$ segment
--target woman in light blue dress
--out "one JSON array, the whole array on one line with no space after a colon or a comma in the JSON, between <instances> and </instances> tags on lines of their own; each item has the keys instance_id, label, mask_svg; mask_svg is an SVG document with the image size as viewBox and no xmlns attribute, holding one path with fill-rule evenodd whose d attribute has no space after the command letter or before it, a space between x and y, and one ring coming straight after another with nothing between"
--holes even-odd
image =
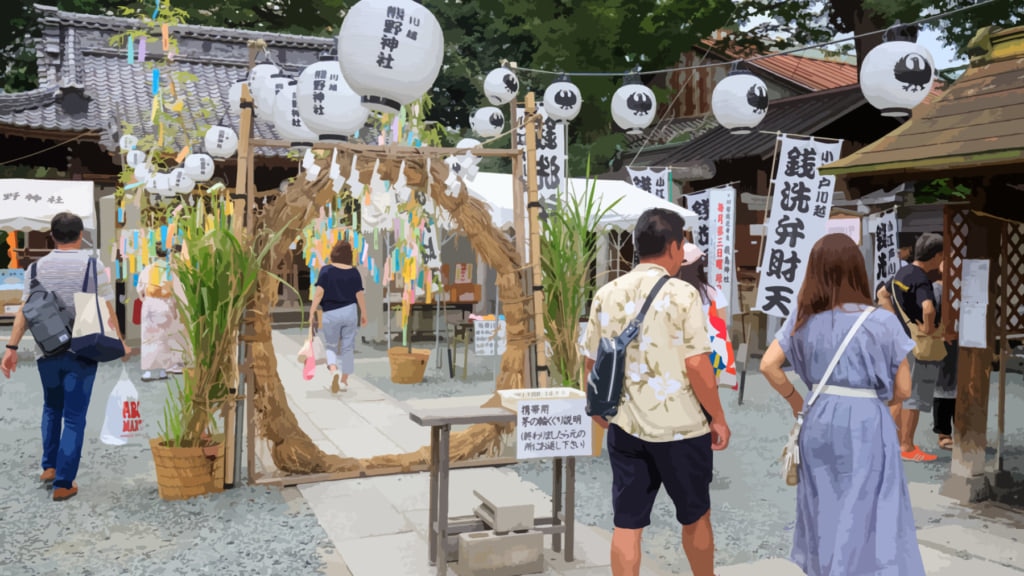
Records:
<instances>
[{"instance_id":1,"label":"woman in light blue dress","mask_svg":"<svg viewBox=\"0 0 1024 576\"><path fill-rule=\"evenodd\" d=\"M789 402L794 414L804 411L804 422L799 439L800 460L796 523L791 559L809 576L925 576L896 430L888 405L910 396L911 381L906 356L914 346L896 316L884 310L873 310L855 333L819 397L809 409L782 369L787 358L809 390L822 378L845 337L871 301L865 263L858 247L844 234L829 234L816 243L809 257L806 275L795 309L765 353L760 368L773 387Z\"/></svg>"}]
</instances>

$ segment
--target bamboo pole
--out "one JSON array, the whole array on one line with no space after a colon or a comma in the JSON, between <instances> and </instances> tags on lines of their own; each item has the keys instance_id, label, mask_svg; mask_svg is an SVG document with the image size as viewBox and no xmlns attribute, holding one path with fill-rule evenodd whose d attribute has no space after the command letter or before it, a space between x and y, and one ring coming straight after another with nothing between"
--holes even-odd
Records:
<instances>
[{"instance_id":1,"label":"bamboo pole","mask_svg":"<svg viewBox=\"0 0 1024 576\"><path fill-rule=\"evenodd\" d=\"M523 182L523 155L517 143L519 122L518 115L518 99L515 94L510 103L510 116L513 127L511 138L510 147L517 155L511 158L513 176L512 181L514 216L514 227L516 251L525 263L529 260L527 252L525 212ZM533 381L530 375L534 373L532 366L532 355L527 347L524 352L524 356L522 380L524 387ZM528 274L523 274L523 285L524 293L529 293Z\"/></svg>"},{"instance_id":2,"label":"bamboo pole","mask_svg":"<svg viewBox=\"0 0 1024 576\"><path fill-rule=\"evenodd\" d=\"M539 214L540 206L537 182L536 147L536 126L538 118L534 92L529 92L526 97L526 104L524 117L525 125L527 172L527 180L530 239L529 243L531 276L534 311L535 349L537 387L548 387L548 371L546 353L546 341L544 319L544 297L541 289L542 273L541 263Z\"/></svg>"},{"instance_id":3,"label":"bamboo pole","mask_svg":"<svg viewBox=\"0 0 1024 576\"><path fill-rule=\"evenodd\" d=\"M423 147L419 148L410 146L394 145L381 146L360 144L349 142L337 142L323 143L313 143L312 150L335 150L355 152L360 155L367 154L374 158L400 159L405 158L429 158L443 159L448 156L465 154L468 149L452 148ZM476 157L500 157L513 158L519 153L515 150L498 148L485 148L481 146L468 150ZM254 147L289 148L293 145L287 141L268 139L252 138L249 144Z\"/></svg>"}]
</instances>

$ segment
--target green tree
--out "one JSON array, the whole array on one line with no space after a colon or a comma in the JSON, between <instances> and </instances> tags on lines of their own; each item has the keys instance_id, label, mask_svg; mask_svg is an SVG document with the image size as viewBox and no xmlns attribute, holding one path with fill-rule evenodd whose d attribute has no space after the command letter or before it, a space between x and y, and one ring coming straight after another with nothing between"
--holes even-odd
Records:
<instances>
[{"instance_id":1,"label":"green tree","mask_svg":"<svg viewBox=\"0 0 1024 576\"><path fill-rule=\"evenodd\" d=\"M763 50L774 48L780 49L830 40L838 34L849 33L862 34L884 29L898 20L907 23L929 16L975 5L976 0L835 0L826 3L813 0L739 0L737 6L742 19L748 20L768 13L774 18L736 35L736 42ZM1024 3L1019 0L997 0L953 15L948 18L924 23L925 27L938 31L943 43L963 54L968 42L980 28L992 25L1008 27L1024 23ZM870 50L882 41L881 35L877 34L856 41L844 48L854 50L860 63Z\"/></svg>"}]
</instances>

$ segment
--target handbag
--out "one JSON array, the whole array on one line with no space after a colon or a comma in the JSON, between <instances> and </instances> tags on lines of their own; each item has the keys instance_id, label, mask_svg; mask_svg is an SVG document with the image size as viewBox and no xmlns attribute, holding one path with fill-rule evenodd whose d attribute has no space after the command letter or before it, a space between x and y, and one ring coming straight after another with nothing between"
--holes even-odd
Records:
<instances>
[{"instance_id":1,"label":"handbag","mask_svg":"<svg viewBox=\"0 0 1024 576\"><path fill-rule=\"evenodd\" d=\"M894 291L891 289L892 299L910 333L911 339L916 343L912 353L918 361L935 362L943 360L947 354L944 340L939 336L944 332L941 323L931 335L923 333L918 327L917 323L911 321L901 305Z\"/></svg>"},{"instance_id":2,"label":"handbag","mask_svg":"<svg viewBox=\"0 0 1024 576\"><path fill-rule=\"evenodd\" d=\"M626 327L621 333L613 338L602 338L596 354L596 359L587 381L586 414L592 416L600 416L607 419L616 415L620 403L625 371L627 346L639 335L641 325L650 306L657 294L670 277L666 275L659 279L648 295L638 315Z\"/></svg>"},{"instance_id":3,"label":"handbag","mask_svg":"<svg viewBox=\"0 0 1024 576\"><path fill-rule=\"evenodd\" d=\"M783 475L788 485L793 486L797 485L799 481L799 438L805 414L814 403L827 383L840 358L852 340L856 332L871 313L875 311L876 307L869 307L864 310L845 337L829 364L820 382L815 385L805 408L798 414L796 422L790 432L782 453Z\"/></svg>"},{"instance_id":4,"label":"handbag","mask_svg":"<svg viewBox=\"0 0 1024 576\"><path fill-rule=\"evenodd\" d=\"M82 291L74 294L76 315L72 335L70 351L79 357L97 362L107 362L121 358L125 355L125 348L120 338L105 331L109 328L110 318L108 306L101 306L98 294L98 276L96 258L90 258L86 270ZM97 292L87 293L90 271Z\"/></svg>"}]
</instances>

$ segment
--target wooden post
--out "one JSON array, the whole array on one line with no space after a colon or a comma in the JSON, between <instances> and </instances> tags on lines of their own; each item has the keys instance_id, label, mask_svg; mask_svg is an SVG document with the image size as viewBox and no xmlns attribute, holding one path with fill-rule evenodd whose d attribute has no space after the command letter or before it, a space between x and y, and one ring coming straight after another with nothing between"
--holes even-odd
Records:
<instances>
[{"instance_id":1,"label":"wooden post","mask_svg":"<svg viewBox=\"0 0 1024 576\"><path fill-rule=\"evenodd\" d=\"M548 373L546 353L546 341L544 321L544 296L542 290L538 289L542 281L539 211L540 207L537 183L536 148L536 123L538 119L534 93L530 92L527 96L524 117L526 124L525 128L527 172L527 179L530 238L529 244L532 278L531 290L533 295L534 315L534 327L536 340L535 349L536 367L535 371L538 387L548 387Z\"/></svg>"},{"instance_id":2,"label":"wooden post","mask_svg":"<svg viewBox=\"0 0 1024 576\"><path fill-rule=\"evenodd\" d=\"M986 327L987 345L985 349L960 348L957 375L958 385L954 424L954 445L950 476L942 486L940 493L964 503L980 501L989 497L988 481L985 476L988 416L991 364L994 355L996 286L998 277L998 261L990 265L989 290L989 303L986 309ZM972 212L968 216L967 258L976 259L997 257L1001 250L1000 244L1001 236L999 227L993 230L989 220ZM983 209L983 189L977 191L971 208Z\"/></svg>"},{"instance_id":3,"label":"wooden post","mask_svg":"<svg viewBox=\"0 0 1024 576\"><path fill-rule=\"evenodd\" d=\"M514 95L510 103L510 115L512 128L510 148L518 154L511 158L512 166L512 182L514 217L514 227L516 251L525 263L529 261L529 256L527 252L524 197L523 182L523 157L519 150L517 142L518 134L518 98ZM524 357L522 375L522 387L529 387L533 380L534 371L532 355L528 346L524 351ZM522 278L525 294L530 292L529 275L524 269Z\"/></svg>"},{"instance_id":4,"label":"wooden post","mask_svg":"<svg viewBox=\"0 0 1024 576\"><path fill-rule=\"evenodd\" d=\"M997 465L996 470L997 474L1004 472L1003 448L1005 429L1006 373L1006 368L1009 357L1009 346L1008 331L1011 289L1009 281L1009 256L1007 252L1010 240L1010 226L1009 222L1003 222L1001 246L1004 248L999 253L1001 264L1001 272L1000 277L1002 281L1001 291L1002 291L1001 308L998 312L1000 339L1000 352L998 386L997 421L998 430L996 452Z\"/></svg>"}]
</instances>

